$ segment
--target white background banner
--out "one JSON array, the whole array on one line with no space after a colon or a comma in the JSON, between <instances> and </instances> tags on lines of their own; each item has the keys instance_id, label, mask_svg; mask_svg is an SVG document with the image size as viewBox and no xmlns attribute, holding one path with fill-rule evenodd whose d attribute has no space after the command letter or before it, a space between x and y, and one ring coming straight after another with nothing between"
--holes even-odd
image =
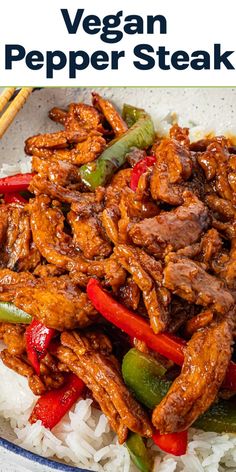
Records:
<instances>
[{"instance_id":1,"label":"white background banner","mask_svg":"<svg viewBox=\"0 0 236 472\"><path fill-rule=\"evenodd\" d=\"M104 86L181 86L234 86L236 81L236 52L235 29L236 7L235 0L227 0L223 2L200 0L193 2L189 0L146 0L142 2L122 0L115 2L91 0L52 0L37 2L26 0L9 0L1 6L0 29L0 86L14 85L25 86ZM75 34L69 34L61 9L66 9L69 20L73 26L77 10L85 10L78 13L78 28L74 25ZM153 25L152 17L159 15ZM106 15L116 15L112 18L106 19ZM127 19L128 15L141 17Z\"/></svg>"}]
</instances>

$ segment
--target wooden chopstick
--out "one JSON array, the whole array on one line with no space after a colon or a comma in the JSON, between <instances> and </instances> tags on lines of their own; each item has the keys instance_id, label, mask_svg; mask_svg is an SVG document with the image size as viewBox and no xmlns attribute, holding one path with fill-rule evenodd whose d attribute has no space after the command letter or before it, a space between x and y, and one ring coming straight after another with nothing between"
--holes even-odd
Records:
<instances>
[{"instance_id":1,"label":"wooden chopstick","mask_svg":"<svg viewBox=\"0 0 236 472\"><path fill-rule=\"evenodd\" d=\"M0 96L0 113L2 112L6 105L9 101L10 99L13 95L16 89L13 87L6 87L8 88L4 88L4 89Z\"/></svg>"},{"instance_id":2,"label":"wooden chopstick","mask_svg":"<svg viewBox=\"0 0 236 472\"><path fill-rule=\"evenodd\" d=\"M6 131L13 121L17 114L23 106L31 93L32 93L34 87L23 87L8 107L4 112L0 118L0 139ZM0 112L2 111L14 93L16 88L9 88L11 87L5 89L0 97Z\"/></svg>"}]
</instances>

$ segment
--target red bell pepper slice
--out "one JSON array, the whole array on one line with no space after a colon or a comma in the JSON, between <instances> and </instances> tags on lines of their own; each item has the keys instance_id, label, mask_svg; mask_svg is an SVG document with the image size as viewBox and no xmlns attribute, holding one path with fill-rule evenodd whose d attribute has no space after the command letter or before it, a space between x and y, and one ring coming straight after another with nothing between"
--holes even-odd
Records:
<instances>
[{"instance_id":1,"label":"red bell pepper slice","mask_svg":"<svg viewBox=\"0 0 236 472\"><path fill-rule=\"evenodd\" d=\"M6 204L13 203L19 203L23 204L27 203L27 200L17 192L12 192L4 195L4 201Z\"/></svg>"},{"instance_id":2,"label":"red bell pepper slice","mask_svg":"<svg viewBox=\"0 0 236 472\"><path fill-rule=\"evenodd\" d=\"M51 429L58 423L71 408L73 405L81 396L85 387L85 385L83 381L79 379L76 375L72 373L68 373L66 376L65 382L63 386L59 388L52 391L47 392L40 397L35 406L33 410L29 419L31 424L35 423L37 420L41 420L44 427Z\"/></svg>"},{"instance_id":3,"label":"red bell pepper slice","mask_svg":"<svg viewBox=\"0 0 236 472\"><path fill-rule=\"evenodd\" d=\"M135 192L138 186L139 180L142 174L146 172L148 168L153 167L156 162L156 157L154 156L146 156L145 158L140 160L133 168L131 176L130 184L130 188Z\"/></svg>"},{"instance_id":4,"label":"red bell pepper slice","mask_svg":"<svg viewBox=\"0 0 236 472\"><path fill-rule=\"evenodd\" d=\"M223 388L233 391L236 391L236 365L235 363L231 361L229 364L224 381L222 385Z\"/></svg>"},{"instance_id":5,"label":"red bell pepper slice","mask_svg":"<svg viewBox=\"0 0 236 472\"><path fill-rule=\"evenodd\" d=\"M0 194L23 191L23 190L27 190L32 179L35 174L33 173L26 173L24 174L18 174L6 177L0 179Z\"/></svg>"},{"instance_id":6,"label":"red bell pepper slice","mask_svg":"<svg viewBox=\"0 0 236 472\"><path fill-rule=\"evenodd\" d=\"M131 338L136 338L146 343L148 347L181 366L184 361L184 349L186 342L181 338L165 333L155 334L148 323L143 318L116 301L108 292L104 291L97 280L98 279L91 278L87 285L87 294L96 309L110 322L128 334ZM231 361L229 365L223 385L224 388L228 388L233 391L236 391L236 364Z\"/></svg>"},{"instance_id":7,"label":"red bell pepper slice","mask_svg":"<svg viewBox=\"0 0 236 472\"><path fill-rule=\"evenodd\" d=\"M156 445L162 450L167 453L172 454L176 456L180 456L185 454L187 449L187 445L188 433L187 431L181 431L183 432L164 434L160 434L159 432L155 432L152 437L153 440Z\"/></svg>"},{"instance_id":8,"label":"red bell pepper slice","mask_svg":"<svg viewBox=\"0 0 236 472\"><path fill-rule=\"evenodd\" d=\"M97 310L109 321L124 331L130 336L145 342L148 346L179 365L182 365L184 358L184 351L183 353L184 342L173 336L168 334L161 334L155 335L148 323L142 318L115 300L105 291L101 287L97 279L91 278L87 285L87 293L89 298Z\"/></svg>"},{"instance_id":9,"label":"red bell pepper slice","mask_svg":"<svg viewBox=\"0 0 236 472\"><path fill-rule=\"evenodd\" d=\"M28 358L35 370L38 375L40 375L40 363L41 359L45 356L50 343L55 333L55 330L51 328L48 328L35 318L27 328L25 333L26 339L26 346L27 354Z\"/></svg>"}]
</instances>

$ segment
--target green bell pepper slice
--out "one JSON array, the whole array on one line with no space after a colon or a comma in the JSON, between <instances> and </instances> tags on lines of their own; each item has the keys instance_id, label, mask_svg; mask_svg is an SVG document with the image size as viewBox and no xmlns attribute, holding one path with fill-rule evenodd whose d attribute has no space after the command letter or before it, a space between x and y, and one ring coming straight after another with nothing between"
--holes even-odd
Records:
<instances>
[{"instance_id":1,"label":"green bell pepper slice","mask_svg":"<svg viewBox=\"0 0 236 472\"><path fill-rule=\"evenodd\" d=\"M0 302L0 322L6 322L16 324L30 324L32 320L32 316L28 314L22 310L18 308L12 304L7 302Z\"/></svg>"},{"instance_id":2,"label":"green bell pepper slice","mask_svg":"<svg viewBox=\"0 0 236 472\"><path fill-rule=\"evenodd\" d=\"M125 382L131 391L133 391L137 399L146 406L151 409L154 409L156 405L160 402L167 392L171 385L171 382L165 381L164 383L161 379L167 370L162 365L153 358L133 348L124 357L122 365L122 374Z\"/></svg>"},{"instance_id":3,"label":"green bell pepper slice","mask_svg":"<svg viewBox=\"0 0 236 472\"><path fill-rule=\"evenodd\" d=\"M153 462L149 454L142 438L142 437L135 433L130 433L128 438L126 441L126 445L130 454L132 461L141 472L151 472L152 468L152 462Z\"/></svg>"},{"instance_id":4,"label":"green bell pepper slice","mask_svg":"<svg viewBox=\"0 0 236 472\"><path fill-rule=\"evenodd\" d=\"M167 393L172 383L163 377L163 371L158 372L159 369L158 364L152 357L142 353L133 348L124 357L122 367L122 374L125 382L128 387L134 394L139 401L152 410L158 405ZM213 405L202 415L197 419L193 426L201 429L205 431L210 431L220 433L236 433L236 402L233 400L220 400Z\"/></svg>"},{"instance_id":5,"label":"green bell pepper slice","mask_svg":"<svg viewBox=\"0 0 236 472\"><path fill-rule=\"evenodd\" d=\"M94 161L85 165L80 168L80 175L84 184L92 190L99 186L104 186L111 178L116 171L125 163L127 154L133 146L142 149L148 148L153 143L155 135L154 126L151 117L144 110L125 105L129 108L129 115L125 112L127 116L130 116L129 121L130 124L132 119L132 126L120 138L114 139L101 155Z\"/></svg>"},{"instance_id":6,"label":"green bell pepper slice","mask_svg":"<svg viewBox=\"0 0 236 472\"><path fill-rule=\"evenodd\" d=\"M140 109L128 104L125 104L123 105L122 116L129 128L133 126L135 122L139 121L138 120L138 114L140 110Z\"/></svg>"},{"instance_id":7,"label":"green bell pepper slice","mask_svg":"<svg viewBox=\"0 0 236 472\"><path fill-rule=\"evenodd\" d=\"M219 433L236 433L236 404L235 399L225 400L220 400L211 406L209 410L199 417L194 424L194 427L201 429L207 432L208 431Z\"/></svg>"}]
</instances>

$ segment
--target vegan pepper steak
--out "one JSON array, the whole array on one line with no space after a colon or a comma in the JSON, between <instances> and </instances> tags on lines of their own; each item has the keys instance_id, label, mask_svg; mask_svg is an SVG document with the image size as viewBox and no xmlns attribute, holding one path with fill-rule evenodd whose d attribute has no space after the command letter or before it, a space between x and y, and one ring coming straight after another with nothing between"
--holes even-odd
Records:
<instances>
[{"instance_id":1,"label":"vegan pepper steak","mask_svg":"<svg viewBox=\"0 0 236 472\"><path fill-rule=\"evenodd\" d=\"M32 158L32 172L0 179L1 204L0 209L1 266L0 271L0 337L6 345L0 356L4 364L27 378L31 390L40 397L29 419L31 423L40 420L45 427L52 429L81 396L90 396L107 417L121 444L125 442L136 465L146 471L151 470L151 458L146 447L146 438L151 438L164 451L179 455L186 453L188 428L192 425L206 431L236 433L236 406L232 398L236 391L236 369L233 345L235 322L236 266L236 148L224 136L212 136L190 144L188 129L173 125L167 138L158 138L151 117L143 110L124 104L122 117L110 102L93 92L91 105L71 103L66 111L55 107L48 113L51 119L64 127L62 131L30 137L26 141L25 150Z\"/></svg>"}]
</instances>

